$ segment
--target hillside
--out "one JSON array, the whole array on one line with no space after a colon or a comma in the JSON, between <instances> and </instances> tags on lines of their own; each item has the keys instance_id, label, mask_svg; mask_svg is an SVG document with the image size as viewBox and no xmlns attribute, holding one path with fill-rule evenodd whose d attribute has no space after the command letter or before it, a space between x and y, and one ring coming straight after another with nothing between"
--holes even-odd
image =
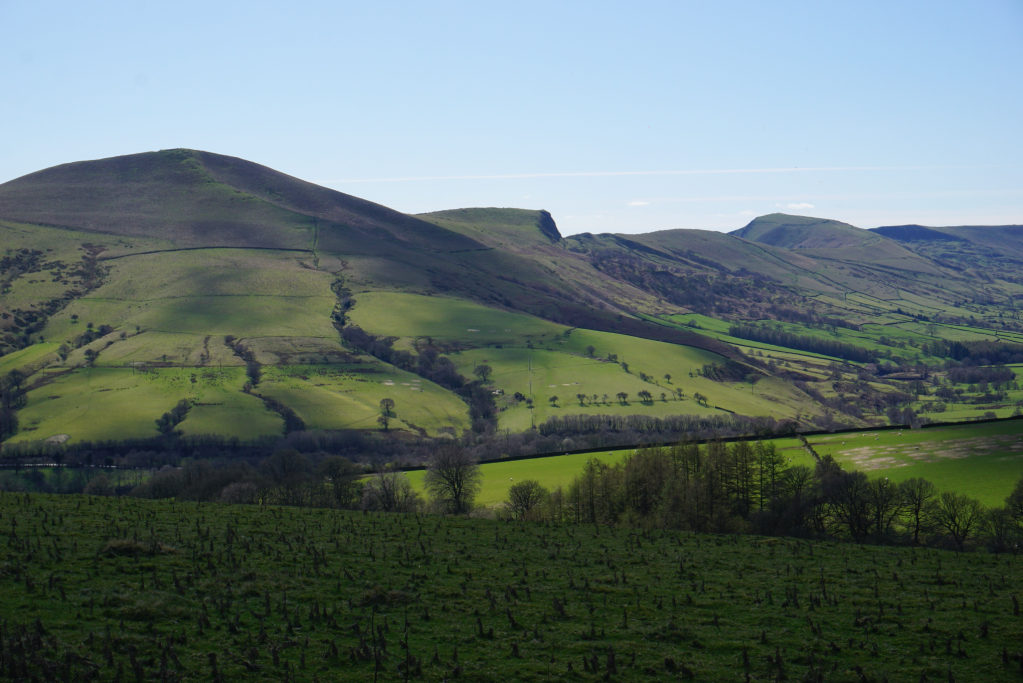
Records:
<instances>
[{"instance_id":1,"label":"hillside","mask_svg":"<svg viewBox=\"0 0 1023 683\"><path fill-rule=\"evenodd\" d=\"M465 208L412 216L245 161L207 152L177 149L55 166L0 185L0 359L9 427L1 437L16 442L162 437L156 419L182 401L191 407L170 433L252 438L315 430L385 430L409 437L524 430L555 418L586 416L749 415L806 425L867 424L886 419L886 408L929 410L937 399L929 394L906 395L880 376L865 382L849 358L870 358L870 366L942 362L952 341L1023 342L1012 303L1023 291L1012 266L1023 251L1019 227L864 230L835 221L771 214L731 234L694 230L671 230L638 235L562 235L548 211L507 208ZM977 407L1011 412L1011 393ZM383 399L395 400L396 411L378 425ZM473 374L480 364L493 369L482 381Z\"/></svg>"}]
</instances>

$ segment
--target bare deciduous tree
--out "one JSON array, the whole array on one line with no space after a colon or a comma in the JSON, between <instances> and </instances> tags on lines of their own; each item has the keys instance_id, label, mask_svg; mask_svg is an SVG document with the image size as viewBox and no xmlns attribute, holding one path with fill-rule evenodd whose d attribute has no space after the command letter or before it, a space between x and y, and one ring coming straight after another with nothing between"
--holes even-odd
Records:
<instances>
[{"instance_id":1,"label":"bare deciduous tree","mask_svg":"<svg viewBox=\"0 0 1023 683\"><path fill-rule=\"evenodd\" d=\"M358 480L361 473L358 467L345 458L337 456L330 456L323 459L319 464L316 471L317 475L328 483L338 508L349 509L355 506L360 498L361 485Z\"/></svg>"},{"instance_id":2,"label":"bare deciduous tree","mask_svg":"<svg viewBox=\"0 0 1023 683\"><path fill-rule=\"evenodd\" d=\"M422 499L412 486L406 475L402 472L395 471L378 474L371 477L363 489L362 507L366 510L389 512L413 512L422 507Z\"/></svg>"},{"instance_id":3,"label":"bare deciduous tree","mask_svg":"<svg viewBox=\"0 0 1023 683\"><path fill-rule=\"evenodd\" d=\"M933 517L933 510L937 493L936 487L930 482L921 478L911 478L900 484L907 517L906 524L907 528L912 531L914 544L919 543L920 534L926 532L931 528Z\"/></svg>"},{"instance_id":4,"label":"bare deciduous tree","mask_svg":"<svg viewBox=\"0 0 1023 683\"><path fill-rule=\"evenodd\" d=\"M449 446L438 451L431 462L424 478L426 488L434 498L443 501L449 512L455 514L463 514L469 512L481 485L482 475L476 458L471 453L455 446Z\"/></svg>"},{"instance_id":5,"label":"bare deciduous tree","mask_svg":"<svg viewBox=\"0 0 1023 683\"><path fill-rule=\"evenodd\" d=\"M935 520L938 526L949 534L955 543L957 551L962 551L968 538L981 526L984 520L985 510L980 502L964 494L953 492L944 492L938 497L935 509Z\"/></svg>"}]
</instances>

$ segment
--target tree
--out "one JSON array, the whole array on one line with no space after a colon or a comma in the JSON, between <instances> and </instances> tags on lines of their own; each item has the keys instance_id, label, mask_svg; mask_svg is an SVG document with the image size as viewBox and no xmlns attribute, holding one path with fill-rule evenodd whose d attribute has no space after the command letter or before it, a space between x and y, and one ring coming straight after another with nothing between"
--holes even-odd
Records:
<instances>
[{"instance_id":1,"label":"tree","mask_svg":"<svg viewBox=\"0 0 1023 683\"><path fill-rule=\"evenodd\" d=\"M593 345L587 345L586 350L587 354L591 357L594 357L596 349Z\"/></svg>"},{"instance_id":2,"label":"tree","mask_svg":"<svg viewBox=\"0 0 1023 683\"><path fill-rule=\"evenodd\" d=\"M276 485L280 486L285 484L294 483L304 478L311 468L309 460L295 449L282 449L277 451L260 463L260 471Z\"/></svg>"},{"instance_id":3,"label":"tree","mask_svg":"<svg viewBox=\"0 0 1023 683\"><path fill-rule=\"evenodd\" d=\"M535 480L525 480L510 486L507 505L516 519L528 519L535 513L536 509L548 501L550 497L549 491Z\"/></svg>"},{"instance_id":4,"label":"tree","mask_svg":"<svg viewBox=\"0 0 1023 683\"><path fill-rule=\"evenodd\" d=\"M1023 477L1016 484L1013 490L1005 501L1007 511L1021 536L1023 536Z\"/></svg>"},{"instance_id":5,"label":"tree","mask_svg":"<svg viewBox=\"0 0 1023 683\"><path fill-rule=\"evenodd\" d=\"M620 364L623 370L628 373L629 371L629 366L627 362L623 361Z\"/></svg>"},{"instance_id":6,"label":"tree","mask_svg":"<svg viewBox=\"0 0 1023 683\"><path fill-rule=\"evenodd\" d=\"M391 512L414 512L420 508L422 504L421 497L412 486L406 475L398 470L375 475L369 479L363 489L363 495L362 506L364 510Z\"/></svg>"},{"instance_id":7,"label":"tree","mask_svg":"<svg viewBox=\"0 0 1023 683\"><path fill-rule=\"evenodd\" d=\"M347 459L339 456L329 456L320 461L315 473L329 485L335 501L339 509L351 509L360 501L362 485L359 483L360 469Z\"/></svg>"},{"instance_id":8,"label":"tree","mask_svg":"<svg viewBox=\"0 0 1023 683\"><path fill-rule=\"evenodd\" d=\"M670 383L671 379L671 375L667 373L665 373L664 376L663 376L666 381Z\"/></svg>"},{"instance_id":9,"label":"tree","mask_svg":"<svg viewBox=\"0 0 1023 683\"><path fill-rule=\"evenodd\" d=\"M912 531L914 544L919 543L920 534L929 530L932 524L935 499L937 495L937 488L930 482L921 478L912 478L903 482L900 486L907 519L907 528Z\"/></svg>"},{"instance_id":10,"label":"tree","mask_svg":"<svg viewBox=\"0 0 1023 683\"><path fill-rule=\"evenodd\" d=\"M964 494L953 492L944 492L937 498L934 516L937 526L947 532L954 542L958 552L963 551L967 540L983 524L985 511L982 505L979 501Z\"/></svg>"},{"instance_id":11,"label":"tree","mask_svg":"<svg viewBox=\"0 0 1023 683\"><path fill-rule=\"evenodd\" d=\"M584 402L587 397L587 395L581 393L577 393L576 397L579 401L581 406L585 405Z\"/></svg>"},{"instance_id":12,"label":"tree","mask_svg":"<svg viewBox=\"0 0 1023 683\"><path fill-rule=\"evenodd\" d=\"M12 409L5 407L0 407L0 441L17 433L19 424L17 413Z\"/></svg>"},{"instance_id":13,"label":"tree","mask_svg":"<svg viewBox=\"0 0 1023 683\"><path fill-rule=\"evenodd\" d=\"M385 415L389 416L393 415L393 410L395 406L394 400L390 398L383 398L379 403L380 407L383 411Z\"/></svg>"},{"instance_id":14,"label":"tree","mask_svg":"<svg viewBox=\"0 0 1023 683\"><path fill-rule=\"evenodd\" d=\"M627 392L618 392L616 395L621 405L625 405L627 399L629 395Z\"/></svg>"},{"instance_id":15,"label":"tree","mask_svg":"<svg viewBox=\"0 0 1023 683\"><path fill-rule=\"evenodd\" d=\"M552 396L548 399L552 406L556 406L559 399L559 397L555 395L556 396Z\"/></svg>"},{"instance_id":16,"label":"tree","mask_svg":"<svg viewBox=\"0 0 1023 683\"><path fill-rule=\"evenodd\" d=\"M666 398L667 394L663 392L660 393L660 398L662 402L666 402Z\"/></svg>"},{"instance_id":17,"label":"tree","mask_svg":"<svg viewBox=\"0 0 1023 683\"><path fill-rule=\"evenodd\" d=\"M644 389L638 392L637 396L640 398L641 402L652 402L652 394L648 391Z\"/></svg>"},{"instance_id":18,"label":"tree","mask_svg":"<svg viewBox=\"0 0 1023 683\"><path fill-rule=\"evenodd\" d=\"M93 478L84 488L82 493L86 495L105 496L111 496L114 492L114 487L107 476L102 474Z\"/></svg>"},{"instance_id":19,"label":"tree","mask_svg":"<svg viewBox=\"0 0 1023 683\"><path fill-rule=\"evenodd\" d=\"M706 407L708 403L707 397L704 396L698 392L694 392L693 398L697 403L702 405Z\"/></svg>"},{"instance_id":20,"label":"tree","mask_svg":"<svg viewBox=\"0 0 1023 683\"><path fill-rule=\"evenodd\" d=\"M486 364L480 364L475 367L473 372L481 381L486 382L493 370L492 367Z\"/></svg>"},{"instance_id":21,"label":"tree","mask_svg":"<svg viewBox=\"0 0 1023 683\"><path fill-rule=\"evenodd\" d=\"M477 459L470 453L457 446L447 446L441 448L430 462L424 478L425 485L432 497L443 502L449 513L460 514L468 513L472 508L473 501L481 486L482 476Z\"/></svg>"},{"instance_id":22,"label":"tree","mask_svg":"<svg viewBox=\"0 0 1023 683\"><path fill-rule=\"evenodd\" d=\"M377 422L384 431L388 431L390 419L387 415L381 415L377 418Z\"/></svg>"}]
</instances>

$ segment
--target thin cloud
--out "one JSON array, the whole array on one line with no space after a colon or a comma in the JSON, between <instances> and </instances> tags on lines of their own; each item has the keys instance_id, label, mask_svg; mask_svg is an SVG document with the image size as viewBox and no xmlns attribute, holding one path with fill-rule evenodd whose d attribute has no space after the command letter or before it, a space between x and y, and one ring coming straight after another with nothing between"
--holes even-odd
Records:
<instances>
[{"instance_id":1,"label":"thin cloud","mask_svg":"<svg viewBox=\"0 0 1023 683\"><path fill-rule=\"evenodd\" d=\"M797 210L802 210L813 209L814 205L804 202L799 203L791 203L786 205L786 208Z\"/></svg>"},{"instance_id":2,"label":"thin cloud","mask_svg":"<svg viewBox=\"0 0 1023 683\"><path fill-rule=\"evenodd\" d=\"M732 169L633 171L562 172L485 175L424 176L411 177L320 180L315 182L325 184L430 181L461 180L528 179L537 178L593 177L651 176L700 175L735 174L792 173L851 171L892 171L979 168L975 166L906 166L886 167L864 166L862 167L808 167Z\"/></svg>"},{"instance_id":3,"label":"thin cloud","mask_svg":"<svg viewBox=\"0 0 1023 683\"><path fill-rule=\"evenodd\" d=\"M649 205L649 202L645 201L633 201L628 204L630 206L645 206Z\"/></svg>"}]
</instances>

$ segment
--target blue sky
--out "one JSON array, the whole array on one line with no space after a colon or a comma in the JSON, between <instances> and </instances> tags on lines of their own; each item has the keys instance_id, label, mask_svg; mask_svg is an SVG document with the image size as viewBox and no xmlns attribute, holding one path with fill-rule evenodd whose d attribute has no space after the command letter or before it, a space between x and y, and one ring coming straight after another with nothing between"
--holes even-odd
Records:
<instances>
[{"instance_id":1,"label":"blue sky","mask_svg":"<svg viewBox=\"0 0 1023 683\"><path fill-rule=\"evenodd\" d=\"M243 158L411 213L468 206L510 206L550 209L563 232L640 232L669 228L736 229L757 215L778 211L830 217L864 227L906 223L937 225L1023 223L1023 4L1017 0L961 2L484 2L172 2L0 2L0 182L59 163L176 147L198 148Z\"/></svg>"}]
</instances>

